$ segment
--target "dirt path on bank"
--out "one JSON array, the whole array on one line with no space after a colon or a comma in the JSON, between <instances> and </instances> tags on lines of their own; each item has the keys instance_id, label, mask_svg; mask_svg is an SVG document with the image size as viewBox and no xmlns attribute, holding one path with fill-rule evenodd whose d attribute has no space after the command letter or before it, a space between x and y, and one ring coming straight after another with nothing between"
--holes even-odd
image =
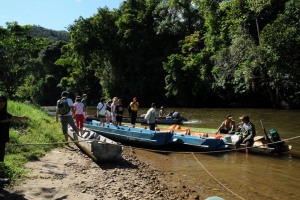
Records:
<instances>
[{"instance_id":1,"label":"dirt path on bank","mask_svg":"<svg viewBox=\"0 0 300 200\"><path fill-rule=\"evenodd\" d=\"M124 149L123 156L123 160L115 163L106 163L98 164L92 161L89 157L84 154L74 145L70 148L55 149L48 153L38 161L26 163L26 167L30 170L25 180L12 187L7 187L0 190L0 199L37 200L53 199L60 200L64 199L81 200L128 200L155 199L159 200L172 199L176 200L187 199L203 199L200 195L190 191L187 187L177 186L172 188L168 187L168 184L164 178L166 175L154 169L150 166L138 160L130 149Z\"/></svg>"}]
</instances>

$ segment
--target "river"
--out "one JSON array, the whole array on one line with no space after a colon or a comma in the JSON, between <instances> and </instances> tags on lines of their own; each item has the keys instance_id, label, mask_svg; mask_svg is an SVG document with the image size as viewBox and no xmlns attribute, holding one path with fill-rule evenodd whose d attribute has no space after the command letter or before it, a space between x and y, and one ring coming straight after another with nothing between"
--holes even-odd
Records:
<instances>
[{"instance_id":1,"label":"river","mask_svg":"<svg viewBox=\"0 0 300 200\"><path fill-rule=\"evenodd\" d=\"M140 150L135 150L136 155L142 160L152 165L157 169L165 172L169 175L166 178L171 186L180 184L185 186L190 189L207 197L212 196L218 196L227 199L300 199L300 138L296 138L287 143L293 146L291 151L283 155L277 156L257 155L238 152L223 153L218 155L206 154L185 154L175 153L167 154L157 153ZM238 117L247 114L256 127L258 135L263 135L263 131L260 121L261 119L266 130L275 129L278 131L282 139L286 139L296 137L300 135L300 111L265 109L236 109L212 108L206 109L176 108L167 108L167 112L174 110L178 111L184 116L189 118L189 123L183 126L189 127L206 128L213 128L217 129L227 114L231 114L236 121L239 122ZM147 109L141 109L140 114L145 113Z\"/></svg>"}]
</instances>

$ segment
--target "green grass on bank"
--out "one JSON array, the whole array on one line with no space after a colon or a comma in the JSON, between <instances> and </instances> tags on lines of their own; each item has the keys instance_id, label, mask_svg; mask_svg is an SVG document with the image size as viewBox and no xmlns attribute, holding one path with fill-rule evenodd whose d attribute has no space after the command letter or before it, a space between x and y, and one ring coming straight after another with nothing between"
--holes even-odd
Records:
<instances>
[{"instance_id":1,"label":"green grass on bank","mask_svg":"<svg viewBox=\"0 0 300 200\"><path fill-rule=\"evenodd\" d=\"M47 111L42 109L35 106L24 103L9 101L8 104L8 112L13 115L22 116L24 115L30 118L29 120L15 121L11 122L10 135L10 142L6 146L6 154L4 163L0 163L0 178L9 178L13 182L23 177L27 173L24 167L24 164L29 161L37 160L48 151L54 148L59 147L64 145L62 144L38 145L26 145L29 144L36 144L51 143L62 142L64 138L61 132L61 128L60 123L56 122L54 117L47 114Z\"/></svg>"}]
</instances>

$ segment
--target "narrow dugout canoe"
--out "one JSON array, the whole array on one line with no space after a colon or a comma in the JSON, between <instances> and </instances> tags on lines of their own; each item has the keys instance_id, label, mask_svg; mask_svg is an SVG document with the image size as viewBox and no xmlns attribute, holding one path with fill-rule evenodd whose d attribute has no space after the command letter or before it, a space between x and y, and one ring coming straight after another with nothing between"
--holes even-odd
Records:
<instances>
[{"instance_id":1,"label":"narrow dugout canoe","mask_svg":"<svg viewBox=\"0 0 300 200\"><path fill-rule=\"evenodd\" d=\"M74 141L78 140L79 141L74 143L81 149L95 161L97 162L104 161L114 161L118 160L122 158L122 154L123 148L122 146L118 145L118 143L112 140L101 135L100 134L88 129L85 129L85 133L81 136L79 136L74 132L70 129L69 130L69 135Z\"/></svg>"}]
</instances>

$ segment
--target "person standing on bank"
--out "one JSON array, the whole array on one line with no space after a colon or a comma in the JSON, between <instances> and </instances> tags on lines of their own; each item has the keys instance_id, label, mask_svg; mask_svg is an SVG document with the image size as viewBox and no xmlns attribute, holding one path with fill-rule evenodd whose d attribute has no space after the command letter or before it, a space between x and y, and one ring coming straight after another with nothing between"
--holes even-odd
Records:
<instances>
[{"instance_id":1,"label":"person standing on bank","mask_svg":"<svg viewBox=\"0 0 300 200\"><path fill-rule=\"evenodd\" d=\"M0 162L4 162L5 152L5 146L8 141L9 143L9 135L10 121L23 120L28 120L29 118L25 116L14 116L7 112L7 98L5 95L1 94L0 95Z\"/></svg>"},{"instance_id":2,"label":"person standing on bank","mask_svg":"<svg viewBox=\"0 0 300 200\"><path fill-rule=\"evenodd\" d=\"M116 117L116 124L120 126L122 125L122 124L124 109L122 101L122 99L118 99L118 102L115 109Z\"/></svg>"},{"instance_id":3,"label":"person standing on bank","mask_svg":"<svg viewBox=\"0 0 300 200\"><path fill-rule=\"evenodd\" d=\"M118 97L114 97L112 100L111 109L111 119L113 124L115 125L117 124L116 115L116 106L118 103Z\"/></svg>"},{"instance_id":4,"label":"person standing on bank","mask_svg":"<svg viewBox=\"0 0 300 200\"><path fill-rule=\"evenodd\" d=\"M83 135L83 127L84 119L85 107L83 102L82 104L81 97L79 96L77 96L75 100L74 107L75 111L75 115L76 123L77 128L79 128L80 135Z\"/></svg>"},{"instance_id":5,"label":"person standing on bank","mask_svg":"<svg viewBox=\"0 0 300 200\"><path fill-rule=\"evenodd\" d=\"M155 130L155 125L157 114L155 108L156 110L156 106L154 102L153 104L152 102L151 107L147 112L145 116L145 120L146 119L149 126L150 131L151 130Z\"/></svg>"},{"instance_id":6,"label":"person standing on bank","mask_svg":"<svg viewBox=\"0 0 300 200\"><path fill-rule=\"evenodd\" d=\"M75 118L75 112L74 105L72 99L68 98L68 93L67 91L63 91L61 95L61 100L60 98L57 102L56 111L56 122L60 121L62 126L62 132L65 138L65 141L68 142L68 138L69 138L68 131L68 125L70 125L75 133L78 135L79 133L79 129L77 128L73 119L73 115ZM67 143L68 147L70 145Z\"/></svg>"},{"instance_id":7,"label":"person standing on bank","mask_svg":"<svg viewBox=\"0 0 300 200\"><path fill-rule=\"evenodd\" d=\"M238 129L238 133L235 134L238 135L239 135L239 139L235 144L236 148L239 148L240 144L245 144L246 147L252 147L252 146L254 143L254 138L256 134L256 130L254 124L251 122L250 121L249 116L245 115L243 115L243 116L238 119L241 119L242 121L243 122L239 125ZM248 153L248 149L246 149L246 153Z\"/></svg>"},{"instance_id":8,"label":"person standing on bank","mask_svg":"<svg viewBox=\"0 0 300 200\"><path fill-rule=\"evenodd\" d=\"M134 128L135 126L137 115L137 113L139 109L139 102L138 104L137 99L138 98L134 97L132 102L130 103L130 107L131 113L130 111L131 115L131 124Z\"/></svg>"},{"instance_id":9,"label":"person standing on bank","mask_svg":"<svg viewBox=\"0 0 300 200\"><path fill-rule=\"evenodd\" d=\"M87 111L87 94L83 94L82 97L81 101L84 105L84 110L85 108L84 114L84 118L86 118L88 114Z\"/></svg>"},{"instance_id":10,"label":"person standing on bank","mask_svg":"<svg viewBox=\"0 0 300 200\"><path fill-rule=\"evenodd\" d=\"M97 117L99 117L100 123L99 125L103 124L102 125L104 126L105 125L106 111L106 104L103 97L102 99L101 97L100 101L97 106Z\"/></svg>"},{"instance_id":11,"label":"person standing on bank","mask_svg":"<svg viewBox=\"0 0 300 200\"><path fill-rule=\"evenodd\" d=\"M235 121L233 120L231 115L229 114L227 115L226 115L224 123L223 121L222 123L218 129L215 134L217 135L219 132L225 134L233 134L235 130Z\"/></svg>"},{"instance_id":12,"label":"person standing on bank","mask_svg":"<svg viewBox=\"0 0 300 200\"><path fill-rule=\"evenodd\" d=\"M106 122L108 125L111 121L111 109L112 99L109 99L107 103L106 104Z\"/></svg>"}]
</instances>

